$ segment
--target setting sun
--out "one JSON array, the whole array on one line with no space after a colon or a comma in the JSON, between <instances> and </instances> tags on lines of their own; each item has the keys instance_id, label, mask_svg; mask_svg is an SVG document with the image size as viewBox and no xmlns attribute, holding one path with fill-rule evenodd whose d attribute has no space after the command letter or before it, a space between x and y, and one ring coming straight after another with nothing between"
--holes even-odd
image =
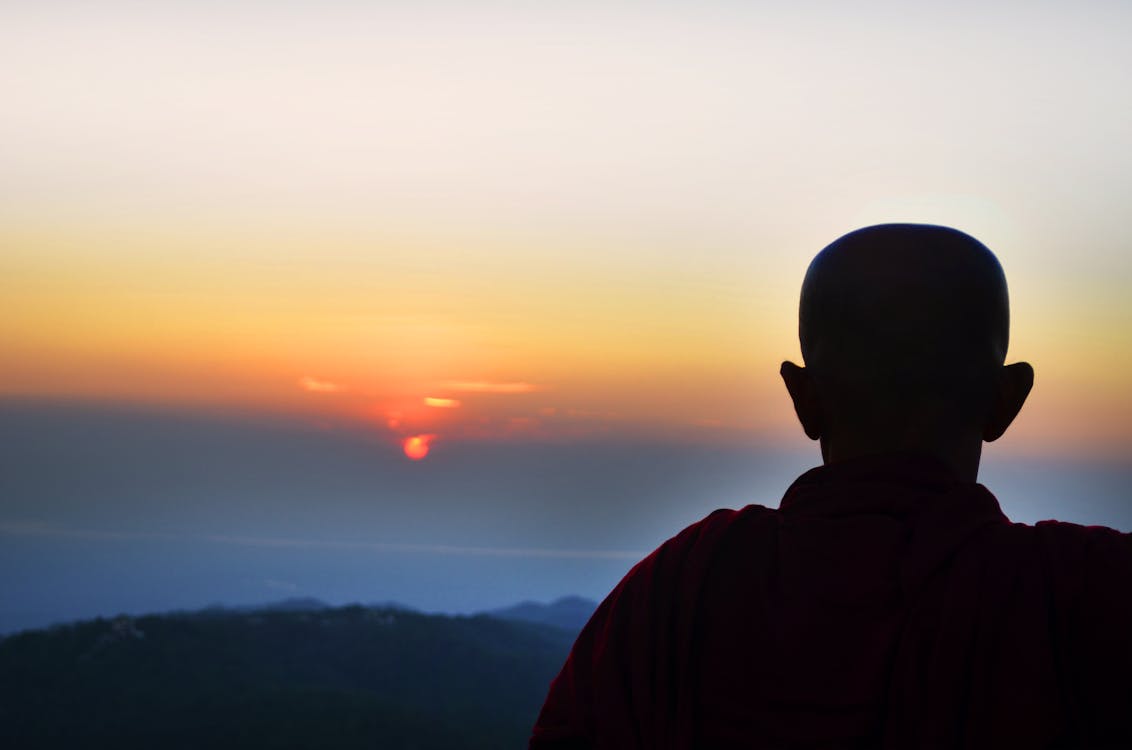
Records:
<instances>
[{"instance_id":1,"label":"setting sun","mask_svg":"<svg viewBox=\"0 0 1132 750\"><path fill-rule=\"evenodd\" d=\"M432 434L423 434L405 437L402 441L402 447L404 452L407 457L413 460L420 460L427 456L430 450L430 446L432 441L436 436Z\"/></svg>"}]
</instances>

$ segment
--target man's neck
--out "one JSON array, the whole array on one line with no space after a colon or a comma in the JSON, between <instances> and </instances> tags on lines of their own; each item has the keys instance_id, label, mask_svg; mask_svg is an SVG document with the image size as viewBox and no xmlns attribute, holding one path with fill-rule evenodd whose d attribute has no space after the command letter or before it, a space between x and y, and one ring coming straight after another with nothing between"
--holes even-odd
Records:
<instances>
[{"instance_id":1,"label":"man's neck","mask_svg":"<svg viewBox=\"0 0 1132 750\"><path fill-rule=\"evenodd\" d=\"M981 456L981 440L953 440L944 442L938 441L906 441L851 439L827 439L823 437L821 443L823 461L826 465L872 455L895 453L914 453L931 456L945 464L960 481L974 483L977 479Z\"/></svg>"}]
</instances>

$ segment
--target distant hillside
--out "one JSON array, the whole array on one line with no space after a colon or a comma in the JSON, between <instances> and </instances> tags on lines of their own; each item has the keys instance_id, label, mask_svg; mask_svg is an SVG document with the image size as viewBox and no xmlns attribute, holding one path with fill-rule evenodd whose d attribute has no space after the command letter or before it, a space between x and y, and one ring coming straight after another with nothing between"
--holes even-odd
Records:
<instances>
[{"instance_id":1,"label":"distant hillside","mask_svg":"<svg viewBox=\"0 0 1132 750\"><path fill-rule=\"evenodd\" d=\"M582 629L598 606L594 601L575 596L566 596L547 604L526 601L511 607L489 611L488 615L503 619L551 625L572 631L576 633Z\"/></svg>"},{"instance_id":2,"label":"distant hillside","mask_svg":"<svg viewBox=\"0 0 1132 750\"><path fill-rule=\"evenodd\" d=\"M310 597L294 597L260 604L240 605L213 604L202 610L198 610L194 614L224 614L247 613L271 611L280 612L313 612L332 608L330 605L316 598ZM181 610L175 614L193 614Z\"/></svg>"},{"instance_id":3,"label":"distant hillside","mask_svg":"<svg viewBox=\"0 0 1132 750\"><path fill-rule=\"evenodd\" d=\"M575 632L547 625L485 616L445 617L389 608L268 607L250 613L216 608L197 613L103 619L23 633L0 640L0 747L25 748L115 747L120 748L421 748L522 748L550 681L566 656Z\"/></svg>"},{"instance_id":4,"label":"distant hillside","mask_svg":"<svg viewBox=\"0 0 1132 750\"><path fill-rule=\"evenodd\" d=\"M240 609L248 611L253 611L257 610L264 611L291 612L306 612L326 610L331 608L329 605L315 598L309 597L296 597L282 600L257 607L244 607Z\"/></svg>"}]
</instances>

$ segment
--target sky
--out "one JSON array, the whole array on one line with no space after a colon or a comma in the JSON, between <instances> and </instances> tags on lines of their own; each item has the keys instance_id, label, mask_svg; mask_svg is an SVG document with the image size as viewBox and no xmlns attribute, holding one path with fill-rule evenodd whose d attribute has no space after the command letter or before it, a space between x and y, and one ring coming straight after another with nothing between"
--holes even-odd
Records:
<instances>
[{"instance_id":1,"label":"sky","mask_svg":"<svg viewBox=\"0 0 1132 750\"><path fill-rule=\"evenodd\" d=\"M0 581L11 589L11 623L129 608L251 601L293 591L342 601L393 598L431 609L464 610L571 593L600 597L639 555L715 506L776 499L818 455L801 434L776 374L783 358L797 360L797 292L809 259L851 228L890 220L951 224L977 237L998 254L1012 287L1011 359L1033 362L1038 384L1009 435L988 449L983 477L1023 521L1052 516L1132 528L1119 498L1132 454L1132 233L1122 215L1132 187L1132 104L1126 87L1132 10L1125 3L631 2L108 2L6 2L0 10L0 390L8 476L0 494ZM336 449L348 463L330 480Z\"/></svg>"}]
</instances>

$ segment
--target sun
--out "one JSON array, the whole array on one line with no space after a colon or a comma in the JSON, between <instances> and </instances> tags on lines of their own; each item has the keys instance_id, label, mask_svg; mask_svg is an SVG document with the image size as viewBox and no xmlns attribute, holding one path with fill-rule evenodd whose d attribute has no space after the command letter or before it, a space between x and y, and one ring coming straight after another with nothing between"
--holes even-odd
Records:
<instances>
[{"instance_id":1,"label":"sun","mask_svg":"<svg viewBox=\"0 0 1132 750\"><path fill-rule=\"evenodd\" d=\"M415 461L423 459L428 455L432 441L436 436L432 434L422 434L403 438L401 442L404 453L409 458Z\"/></svg>"}]
</instances>

